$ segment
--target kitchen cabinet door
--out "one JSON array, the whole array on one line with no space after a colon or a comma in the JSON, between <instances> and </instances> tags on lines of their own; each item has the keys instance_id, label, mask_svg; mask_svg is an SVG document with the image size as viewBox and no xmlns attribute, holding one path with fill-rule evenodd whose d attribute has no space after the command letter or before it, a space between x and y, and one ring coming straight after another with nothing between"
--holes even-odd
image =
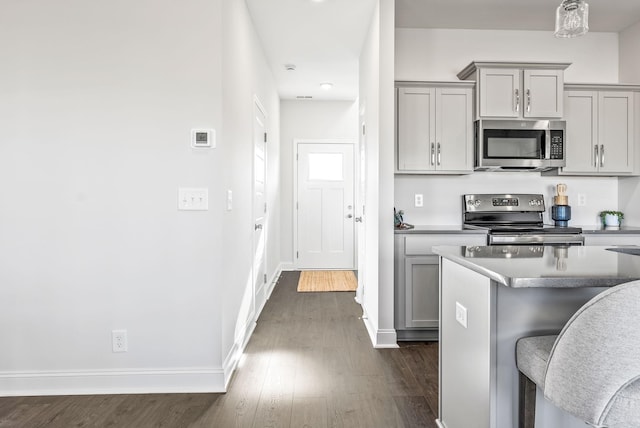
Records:
<instances>
[{"instance_id":1,"label":"kitchen cabinet door","mask_svg":"<svg viewBox=\"0 0 640 428\"><path fill-rule=\"evenodd\" d=\"M479 95L479 116L484 117L496 117L517 118L521 116L521 100L522 98L520 77L521 73L520 69L500 68L480 68Z\"/></svg>"},{"instance_id":2,"label":"kitchen cabinet door","mask_svg":"<svg viewBox=\"0 0 640 428\"><path fill-rule=\"evenodd\" d=\"M591 91L578 90L565 92L566 148L566 166L561 169L560 174L565 175L597 175L620 176L633 174L634 165L634 100L633 91Z\"/></svg>"},{"instance_id":3,"label":"kitchen cabinet door","mask_svg":"<svg viewBox=\"0 0 640 428\"><path fill-rule=\"evenodd\" d=\"M564 71L555 69L539 69L481 68L480 73L480 109L479 116L485 118L563 118L563 99Z\"/></svg>"},{"instance_id":4,"label":"kitchen cabinet door","mask_svg":"<svg viewBox=\"0 0 640 428\"><path fill-rule=\"evenodd\" d=\"M436 170L440 171L468 173L473 171L473 144L474 140L473 129L473 93L471 89L465 88L436 88Z\"/></svg>"},{"instance_id":5,"label":"kitchen cabinet door","mask_svg":"<svg viewBox=\"0 0 640 428\"><path fill-rule=\"evenodd\" d=\"M473 89L467 84L466 87L398 87L396 133L396 173L456 174L464 174L473 172Z\"/></svg>"},{"instance_id":6,"label":"kitchen cabinet door","mask_svg":"<svg viewBox=\"0 0 640 428\"><path fill-rule=\"evenodd\" d=\"M596 151L598 130L598 93L593 91L565 91L566 147L566 166L562 168L562 173L590 173L597 171Z\"/></svg>"},{"instance_id":7,"label":"kitchen cabinet door","mask_svg":"<svg viewBox=\"0 0 640 428\"><path fill-rule=\"evenodd\" d=\"M439 310L439 260L438 256L429 256L425 257L407 257L405 261L405 300L405 327L438 328Z\"/></svg>"},{"instance_id":8,"label":"kitchen cabinet door","mask_svg":"<svg viewBox=\"0 0 640 428\"><path fill-rule=\"evenodd\" d=\"M564 74L563 70L547 69L525 69L523 72L523 86L522 109L524 118L563 118L563 100Z\"/></svg>"},{"instance_id":9,"label":"kitchen cabinet door","mask_svg":"<svg viewBox=\"0 0 640 428\"><path fill-rule=\"evenodd\" d=\"M598 135L600 157L597 170L602 173L612 174L621 173L633 173L633 144L634 138L633 107L634 101L632 92L600 92L598 99L599 124Z\"/></svg>"},{"instance_id":10,"label":"kitchen cabinet door","mask_svg":"<svg viewBox=\"0 0 640 428\"><path fill-rule=\"evenodd\" d=\"M435 149L435 88L398 88L397 136L397 171L427 171L435 169L436 154Z\"/></svg>"}]
</instances>

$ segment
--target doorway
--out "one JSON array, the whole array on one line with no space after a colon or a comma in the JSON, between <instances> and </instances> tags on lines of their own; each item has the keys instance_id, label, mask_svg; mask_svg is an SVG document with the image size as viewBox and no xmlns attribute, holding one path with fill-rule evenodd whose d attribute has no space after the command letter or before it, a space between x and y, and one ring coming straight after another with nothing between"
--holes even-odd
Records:
<instances>
[{"instance_id":1,"label":"doorway","mask_svg":"<svg viewBox=\"0 0 640 428\"><path fill-rule=\"evenodd\" d=\"M266 218L267 214L266 193L266 153L267 135L265 110L256 97L254 104L253 145L253 192L252 215L254 224L253 245L253 261L252 266L253 278L254 304L262 305L266 298L266 285L267 281L266 270Z\"/></svg>"},{"instance_id":2,"label":"doorway","mask_svg":"<svg viewBox=\"0 0 640 428\"><path fill-rule=\"evenodd\" d=\"M355 193L354 180L355 176L354 147L353 142L335 141L296 141L294 145L295 154L294 173L294 249L295 265L297 269L355 269Z\"/></svg>"}]
</instances>

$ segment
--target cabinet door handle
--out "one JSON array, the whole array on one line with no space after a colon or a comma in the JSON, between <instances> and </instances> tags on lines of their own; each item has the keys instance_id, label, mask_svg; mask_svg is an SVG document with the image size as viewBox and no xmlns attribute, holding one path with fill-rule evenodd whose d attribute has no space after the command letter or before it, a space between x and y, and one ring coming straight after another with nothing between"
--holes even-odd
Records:
<instances>
[{"instance_id":1,"label":"cabinet door handle","mask_svg":"<svg viewBox=\"0 0 640 428\"><path fill-rule=\"evenodd\" d=\"M604 167L605 165L605 154L604 145L601 145L600 148L600 167Z\"/></svg>"},{"instance_id":2,"label":"cabinet door handle","mask_svg":"<svg viewBox=\"0 0 640 428\"><path fill-rule=\"evenodd\" d=\"M432 141L431 146L431 165L434 165L435 163L435 145Z\"/></svg>"},{"instance_id":3,"label":"cabinet door handle","mask_svg":"<svg viewBox=\"0 0 640 428\"><path fill-rule=\"evenodd\" d=\"M527 102L527 106L526 108L527 112L530 112L531 108L531 96L530 89L528 89L526 90Z\"/></svg>"},{"instance_id":4,"label":"cabinet door handle","mask_svg":"<svg viewBox=\"0 0 640 428\"><path fill-rule=\"evenodd\" d=\"M518 112L519 112L520 100L519 89L515 89L515 111Z\"/></svg>"},{"instance_id":5,"label":"cabinet door handle","mask_svg":"<svg viewBox=\"0 0 640 428\"><path fill-rule=\"evenodd\" d=\"M594 167L598 167L599 154L598 145L595 145L594 148Z\"/></svg>"},{"instance_id":6,"label":"cabinet door handle","mask_svg":"<svg viewBox=\"0 0 640 428\"><path fill-rule=\"evenodd\" d=\"M437 165L440 166L441 164L441 146L439 142L437 144Z\"/></svg>"}]
</instances>

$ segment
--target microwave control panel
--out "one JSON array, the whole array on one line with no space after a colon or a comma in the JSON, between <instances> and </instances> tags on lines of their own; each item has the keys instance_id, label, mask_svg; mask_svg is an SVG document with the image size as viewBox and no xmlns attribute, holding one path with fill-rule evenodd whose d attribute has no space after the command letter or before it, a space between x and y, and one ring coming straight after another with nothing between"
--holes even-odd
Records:
<instances>
[{"instance_id":1,"label":"microwave control panel","mask_svg":"<svg viewBox=\"0 0 640 428\"><path fill-rule=\"evenodd\" d=\"M550 130L550 137L551 138L550 145L550 153L549 159L558 159L562 160L564 158L563 135L563 130Z\"/></svg>"}]
</instances>

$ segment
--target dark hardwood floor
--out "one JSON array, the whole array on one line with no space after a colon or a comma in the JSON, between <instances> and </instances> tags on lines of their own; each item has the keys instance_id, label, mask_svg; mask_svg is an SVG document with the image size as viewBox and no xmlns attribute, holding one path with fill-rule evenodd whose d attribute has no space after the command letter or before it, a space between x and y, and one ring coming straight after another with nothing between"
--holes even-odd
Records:
<instances>
[{"instance_id":1,"label":"dark hardwood floor","mask_svg":"<svg viewBox=\"0 0 640 428\"><path fill-rule=\"evenodd\" d=\"M258 324L226 394L174 394L18 397L0 398L0 427L222 427L349 427L373 428L378 427L436 427L434 420L437 413L438 351L436 343L405 343L398 349L373 349L360 316L361 310L354 300L354 293L296 293L299 272L283 272L259 319Z\"/></svg>"}]
</instances>

